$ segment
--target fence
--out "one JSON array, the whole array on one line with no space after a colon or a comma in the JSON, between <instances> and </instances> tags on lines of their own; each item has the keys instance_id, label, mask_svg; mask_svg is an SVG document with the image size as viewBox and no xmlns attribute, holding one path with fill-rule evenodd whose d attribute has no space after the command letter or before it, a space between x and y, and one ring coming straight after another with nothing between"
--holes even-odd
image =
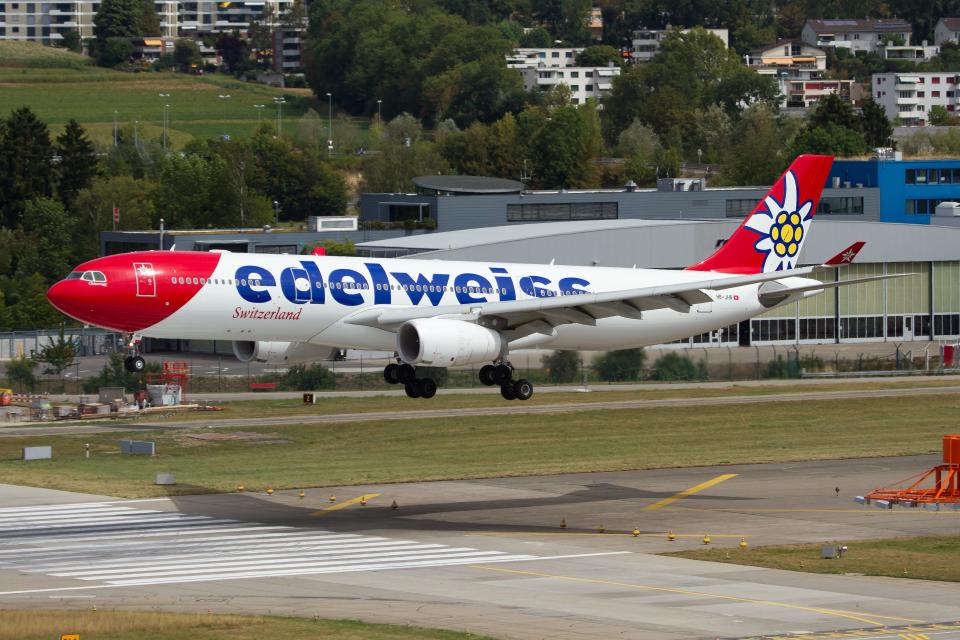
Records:
<instances>
[{"instance_id":1,"label":"fence","mask_svg":"<svg viewBox=\"0 0 960 640\"><path fill-rule=\"evenodd\" d=\"M59 334L59 329L0 332L0 361L8 360L23 354L30 356L36 355L52 341L57 341ZM120 344L119 334L98 328L80 328L66 328L64 334L65 338L73 342L76 348L78 356L85 356L102 355L113 352L119 348Z\"/></svg>"}]
</instances>

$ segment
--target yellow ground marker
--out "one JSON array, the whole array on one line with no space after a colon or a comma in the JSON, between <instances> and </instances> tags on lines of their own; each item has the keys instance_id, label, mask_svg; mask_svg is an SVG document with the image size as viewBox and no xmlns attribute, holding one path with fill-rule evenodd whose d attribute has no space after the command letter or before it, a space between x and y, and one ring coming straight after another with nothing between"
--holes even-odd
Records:
<instances>
[{"instance_id":1,"label":"yellow ground marker","mask_svg":"<svg viewBox=\"0 0 960 640\"><path fill-rule=\"evenodd\" d=\"M312 516L316 517L325 515L328 513L342 509L363 502L367 502L381 495L380 493L370 493L337 503L310 514Z\"/></svg>"},{"instance_id":2,"label":"yellow ground marker","mask_svg":"<svg viewBox=\"0 0 960 640\"><path fill-rule=\"evenodd\" d=\"M723 474L712 479L680 492L672 496L652 504L643 508L646 510L652 510L659 509L688 496L692 495L737 476L737 474Z\"/></svg>"},{"instance_id":3,"label":"yellow ground marker","mask_svg":"<svg viewBox=\"0 0 960 640\"><path fill-rule=\"evenodd\" d=\"M849 619L880 627L886 626L874 618L912 623L923 621L871 613L865 613L799 605L776 601L690 590L681 588L659 587L651 585L546 573L480 565L471 565L472 568L486 571L553 579L585 584L596 584L648 591L686 595L697 597L770 606L810 612Z\"/></svg>"}]
</instances>

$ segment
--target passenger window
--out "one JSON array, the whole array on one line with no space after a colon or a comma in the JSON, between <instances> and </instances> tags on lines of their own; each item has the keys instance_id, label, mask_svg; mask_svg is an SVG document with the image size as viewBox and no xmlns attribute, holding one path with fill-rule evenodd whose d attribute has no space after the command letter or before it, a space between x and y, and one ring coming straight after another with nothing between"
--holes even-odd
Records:
<instances>
[{"instance_id":1,"label":"passenger window","mask_svg":"<svg viewBox=\"0 0 960 640\"><path fill-rule=\"evenodd\" d=\"M171 284L176 284L176 277L171 277Z\"/></svg>"}]
</instances>

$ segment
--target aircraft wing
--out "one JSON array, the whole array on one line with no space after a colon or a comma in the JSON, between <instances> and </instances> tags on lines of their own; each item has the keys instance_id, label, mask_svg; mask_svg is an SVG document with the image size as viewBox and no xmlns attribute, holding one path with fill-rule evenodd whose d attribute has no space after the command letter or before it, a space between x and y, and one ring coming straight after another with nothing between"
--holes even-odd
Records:
<instances>
[{"instance_id":1,"label":"aircraft wing","mask_svg":"<svg viewBox=\"0 0 960 640\"><path fill-rule=\"evenodd\" d=\"M704 290L720 290L796 276L805 276L814 271L812 267L774 272L734 276L717 276L697 281L614 291L507 301L500 301L428 307L381 307L364 310L344 321L350 324L364 325L394 331L407 321L419 318L438 317L456 318L474 321L481 317L490 318L492 327L509 333L511 340L534 333L550 333L556 325L572 323L594 325L598 319L615 316L640 318L643 311L668 308L685 313L690 311L692 305L709 302L713 300Z\"/></svg>"}]
</instances>

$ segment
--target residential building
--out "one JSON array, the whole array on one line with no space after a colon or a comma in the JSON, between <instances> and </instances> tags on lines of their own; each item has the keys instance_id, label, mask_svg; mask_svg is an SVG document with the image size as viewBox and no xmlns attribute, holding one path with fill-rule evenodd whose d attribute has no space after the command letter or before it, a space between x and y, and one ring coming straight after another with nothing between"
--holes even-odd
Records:
<instances>
[{"instance_id":1,"label":"residential building","mask_svg":"<svg viewBox=\"0 0 960 640\"><path fill-rule=\"evenodd\" d=\"M300 71L302 67L302 52L304 33L304 29L293 29L279 28L273 34L273 68L275 72L288 74Z\"/></svg>"},{"instance_id":2,"label":"residential building","mask_svg":"<svg viewBox=\"0 0 960 640\"><path fill-rule=\"evenodd\" d=\"M946 43L951 43L955 44L960 43L960 17L944 17L939 20L935 26L934 37L934 45L941 46Z\"/></svg>"},{"instance_id":3,"label":"residential building","mask_svg":"<svg viewBox=\"0 0 960 640\"><path fill-rule=\"evenodd\" d=\"M661 43L672 30L669 26L668 28L663 30L638 30L633 32L632 47L630 53L630 57L633 62L647 62L654 57L659 50ZM725 47L729 47L729 29L706 29L705 30L721 39ZM687 33L691 29L680 29L680 33Z\"/></svg>"},{"instance_id":4,"label":"residential building","mask_svg":"<svg viewBox=\"0 0 960 640\"><path fill-rule=\"evenodd\" d=\"M582 52L584 48L517 48L507 57L507 68L556 67L565 67L574 66L577 55Z\"/></svg>"},{"instance_id":5,"label":"residential building","mask_svg":"<svg viewBox=\"0 0 960 640\"><path fill-rule=\"evenodd\" d=\"M606 96L612 88L613 78L620 75L620 68L615 66L608 67L527 67L519 69L523 77L524 87L527 91L538 89L546 91L559 84L564 84L571 90L571 104L582 104L591 98L599 100Z\"/></svg>"},{"instance_id":6,"label":"residential building","mask_svg":"<svg viewBox=\"0 0 960 640\"><path fill-rule=\"evenodd\" d=\"M883 43L878 46L876 51L881 58L891 60L904 60L912 62L923 62L931 59L939 55L940 51L939 45L928 45L927 41L923 41L921 45L895 45L887 43Z\"/></svg>"},{"instance_id":7,"label":"residential building","mask_svg":"<svg viewBox=\"0 0 960 640\"><path fill-rule=\"evenodd\" d=\"M592 40L598 42L603 40L604 23L602 15L602 11L600 7L592 7L589 15L587 19L587 26Z\"/></svg>"},{"instance_id":8,"label":"residential building","mask_svg":"<svg viewBox=\"0 0 960 640\"><path fill-rule=\"evenodd\" d=\"M923 73L886 73L873 75L871 87L873 96L885 109L888 118L897 121L904 126L923 126L929 123L929 112L932 107L938 105L945 107L951 113L957 112L960 101L957 85L959 74L947 72L925 72Z\"/></svg>"},{"instance_id":9,"label":"residential building","mask_svg":"<svg viewBox=\"0 0 960 640\"><path fill-rule=\"evenodd\" d=\"M846 48L852 51L876 52L879 45L885 42L909 45L911 41L912 28L909 22L899 19L833 19L831 20L808 20L802 29L801 38L806 43L820 47L829 46Z\"/></svg>"},{"instance_id":10,"label":"residential building","mask_svg":"<svg viewBox=\"0 0 960 640\"><path fill-rule=\"evenodd\" d=\"M783 97L782 107L806 108L815 105L823 96L837 94L846 100L851 100L853 80L832 80L824 78L826 70L826 54L823 50L797 39L787 39L755 49L745 56L746 65L762 75L774 76L778 83L780 92Z\"/></svg>"},{"instance_id":11,"label":"residential building","mask_svg":"<svg viewBox=\"0 0 960 640\"><path fill-rule=\"evenodd\" d=\"M99 9L100 1L90 2L65 0L40 0L35 2L0 2L0 40L27 40L49 45L59 42L66 31L77 31L83 40L94 37L94 17ZM161 32L157 36L161 38L176 38L208 33L238 31L244 35L251 22L261 19L266 6L273 6L276 17L280 15L292 4L293 0L254 0L249 2L213 1L182 2L178 0L155 0L154 6L160 20Z\"/></svg>"}]
</instances>

